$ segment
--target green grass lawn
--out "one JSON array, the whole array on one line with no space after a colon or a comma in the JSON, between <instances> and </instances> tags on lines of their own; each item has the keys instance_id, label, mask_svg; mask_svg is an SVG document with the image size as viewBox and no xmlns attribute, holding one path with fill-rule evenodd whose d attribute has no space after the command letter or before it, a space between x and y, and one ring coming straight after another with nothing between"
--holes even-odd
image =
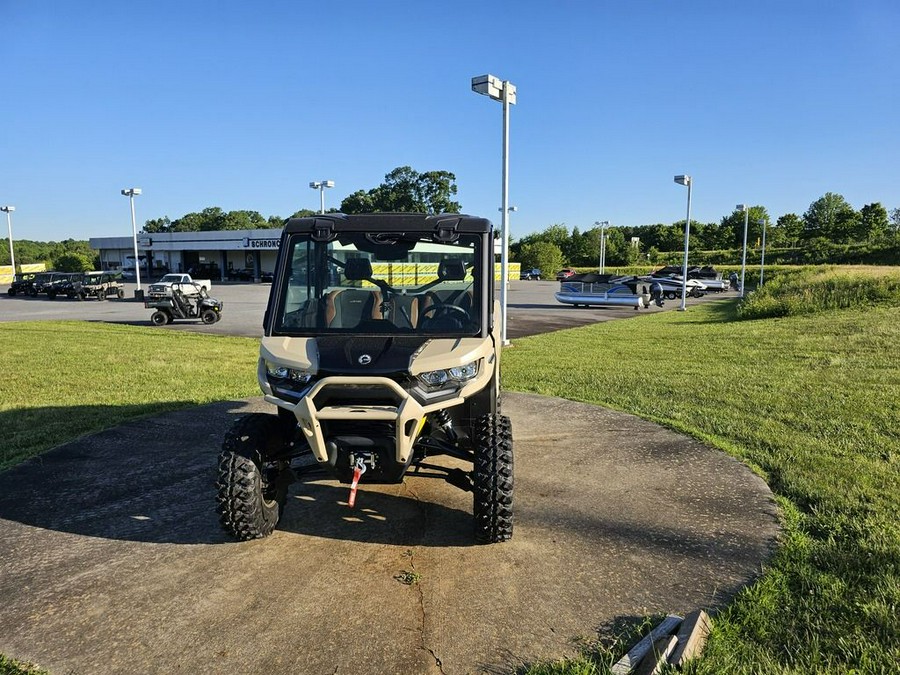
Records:
<instances>
[{"instance_id":1,"label":"green grass lawn","mask_svg":"<svg viewBox=\"0 0 900 675\"><path fill-rule=\"evenodd\" d=\"M210 402L259 395L255 372L259 341L255 339L222 337L150 328L74 321L0 323L0 429L4 430L0 448L0 469L75 437L113 426L134 417Z\"/></svg>"},{"instance_id":2,"label":"green grass lawn","mask_svg":"<svg viewBox=\"0 0 900 675\"><path fill-rule=\"evenodd\" d=\"M736 321L736 301L726 301L620 322L611 322L518 340L504 355L504 381L506 388L574 399L634 413L704 440L744 460L760 472L776 494L784 515L783 543L759 582L744 591L716 620L712 641L696 672L799 673L896 672L900 658L900 410L900 307L884 307L826 312L790 318ZM534 672L580 673L607 661L609 653L600 653L557 670L534 668Z\"/></svg>"},{"instance_id":3,"label":"green grass lawn","mask_svg":"<svg viewBox=\"0 0 900 675\"><path fill-rule=\"evenodd\" d=\"M900 663L900 353L900 303L895 300L858 309L824 310L815 314L737 321L736 301L723 301L692 307L686 312L665 312L517 340L503 355L504 388L559 396L627 411L693 435L744 460L763 475L775 493L783 512L784 539L762 578L717 616L707 654L692 670L705 673L889 673ZM0 467L6 467L67 440L139 416L207 402L258 395L255 374L258 340L79 322L0 324L0 371L5 376L0 401ZM603 673L612 652L598 647L576 662L533 667L533 673Z\"/></svg>"}]
</instances>

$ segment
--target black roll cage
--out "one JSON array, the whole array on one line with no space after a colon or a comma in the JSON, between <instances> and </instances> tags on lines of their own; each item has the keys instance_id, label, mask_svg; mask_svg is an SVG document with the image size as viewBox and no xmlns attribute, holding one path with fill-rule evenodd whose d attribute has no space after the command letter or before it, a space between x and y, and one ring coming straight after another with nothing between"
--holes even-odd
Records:
<instances>
[{"instance_id":1,"label":"black roll cage","mask_svg":"<svg viewBox=\"0 0 900 675\"><path fill-rule=\"evenodd\" d=\"M492 329L494 286L493 226L488 219L458 214L444 214L434 215L403 213L387 213L351 215L336 213L287 220L283 230L276 263L276 270L263 320L264 336L280 335L275 330L279 299L283 297L287 280L285 272L291 235L307 233L314 242L330 242L340 238L340 233L372 233L372 239L420 235L431 235L436 243L451 243L459 238L459 234L473 234L482 237L481 259L474 262L472 267L479 265L487 273L475 275L480 287L482 301L479 337L487 337ZM325 247L316 246L315 255L323 258L316 261L316 265L332 262L343 268L345 263L329 256ZM382 280L366 279L388 293L397 292ZM443 281L439 279L415 289L416 293L423 292ZM322 295L322 274L315 279L315 294Z\"/></svg>"}]
</instances>

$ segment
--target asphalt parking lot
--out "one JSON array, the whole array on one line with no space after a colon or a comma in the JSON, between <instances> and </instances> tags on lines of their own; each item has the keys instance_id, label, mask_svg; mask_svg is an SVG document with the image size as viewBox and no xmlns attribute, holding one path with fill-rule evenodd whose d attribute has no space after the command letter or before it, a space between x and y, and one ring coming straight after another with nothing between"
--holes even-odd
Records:
<instances>
[{"instance_id":1,"label":"asphalt parking lot","mask_svg":"<svg viewBox=\"0 0 900 675\"><path fill-rule=\"evenodd\" d=\"M627 307L592 308L577 308L559 303L553 296L560 284L554 281L511 281L509 291L508 324L507 332L509 339L615 319L633 317L643 313L672 310L679 306L679 301L666 301L664 308L654 307L638 311ZM149 326L152 310L144 308L143 303L134 300L135 284L125 284L126 298L122 300L111 299L102 302L94 300L79 301L73 299L20 296L8 297L5 287L0 287L0 321L81 320ZM211 295L224 302L223 319L216 324L205 325L198 321L177 321L159 330L185 330L204 333L261 338L263 317L270 285L247 283L214 283ZM688 307L732 294L708 294L701 299L687 298Z\"/></svg>"}]
</instances>

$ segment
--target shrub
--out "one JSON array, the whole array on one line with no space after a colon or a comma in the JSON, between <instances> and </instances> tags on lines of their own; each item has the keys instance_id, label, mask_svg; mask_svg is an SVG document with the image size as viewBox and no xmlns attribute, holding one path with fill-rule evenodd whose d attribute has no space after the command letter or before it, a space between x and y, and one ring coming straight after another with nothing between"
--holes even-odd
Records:
<instances>
[{"instance_id":1,"label":"shrub","mask_svg":"<svg viewBox=\"0 0 900 675\"><path fill-rule=\"evenodd\" d=\"M878 270L870 268L840 268L823 266L819 267L802 267L791 270L782 268L769 276L763 288L750 293L738 309L738 316L742 319L793 316L824 311L871 306L900 306L900 272L895 267Z\"/></svg>"}]
</instances>

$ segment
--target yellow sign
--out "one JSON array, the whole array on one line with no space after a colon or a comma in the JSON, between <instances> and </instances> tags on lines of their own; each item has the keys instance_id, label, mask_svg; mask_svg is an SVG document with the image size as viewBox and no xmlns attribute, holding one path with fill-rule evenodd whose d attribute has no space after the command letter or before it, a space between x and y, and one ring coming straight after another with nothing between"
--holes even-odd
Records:
<instances>
[{"instance_id":1,"label":"yellow sign","mask_svg":"<svg viewBox=\"0 0 900 675\"><path fill-rule=\"evenodd\" d=\"M8 285L12 283L13 279L13 271L12 266L8 265L0 266L0 285ZM20 273L31 273L42 272L46 270L46 265L43 263L35 263L33 264L22 264L17 266Z\"/></svg>"}]
</instances>

